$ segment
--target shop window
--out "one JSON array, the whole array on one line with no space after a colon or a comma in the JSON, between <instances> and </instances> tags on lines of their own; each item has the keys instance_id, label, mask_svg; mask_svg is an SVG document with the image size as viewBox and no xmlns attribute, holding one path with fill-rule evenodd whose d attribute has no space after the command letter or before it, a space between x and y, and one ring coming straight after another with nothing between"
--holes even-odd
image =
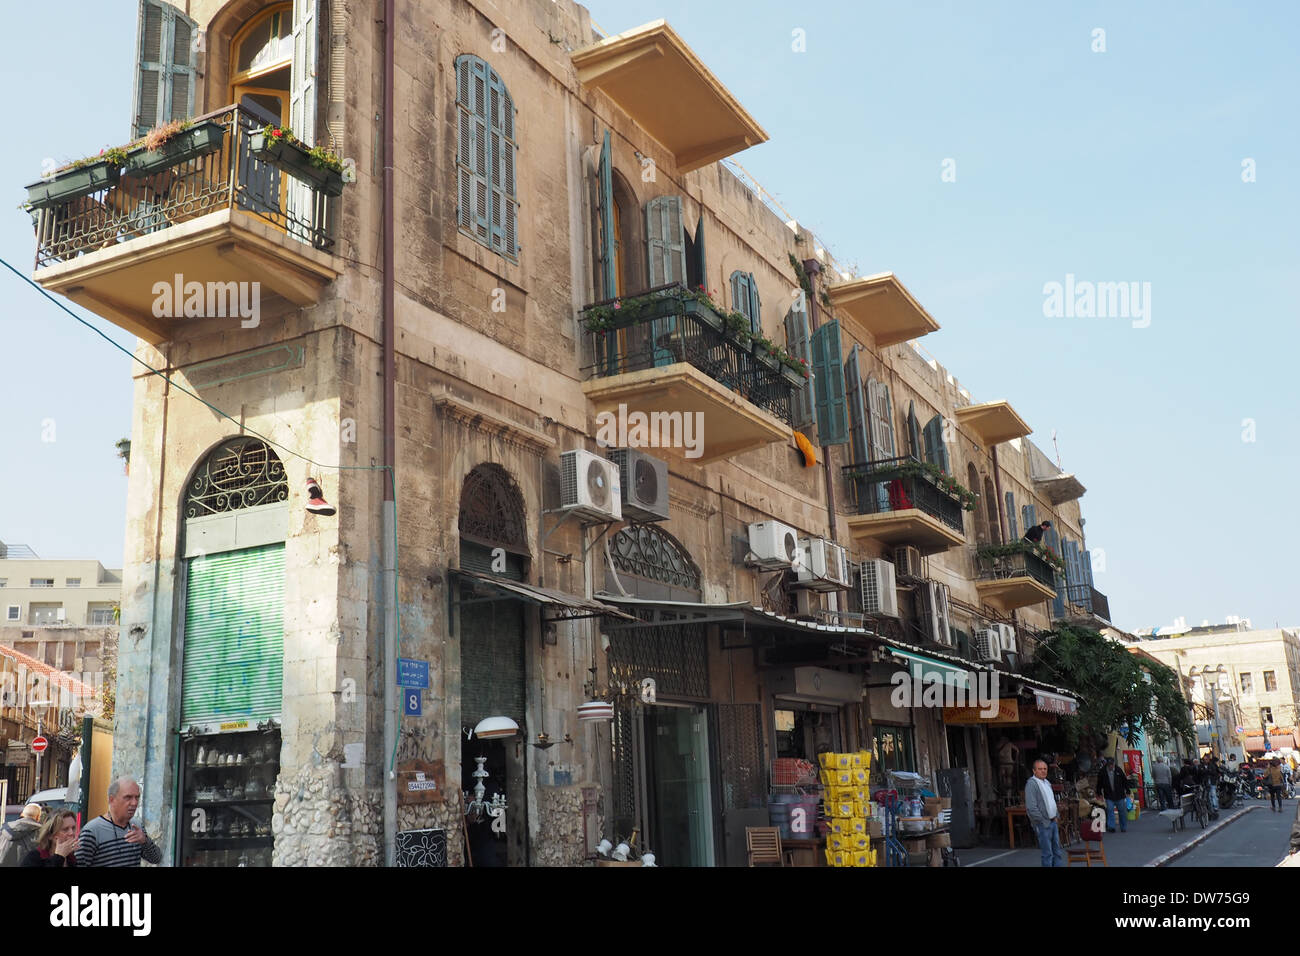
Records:
<instances>
[{"instance_id":1,"label":"shop window","mask_svg":"<svg viewBox=\"0 0 1300 956\"><path fill-rule=\"evenodd\" d=\"M1276 676L1274 671L1263 671L1264 685L1265 692L1275 692L1277 688Z\"/></svg>"},{"instance_id":2,"label":"shop window","mask_svg":"<svg viewBox=\"0 0 1300 956\"><path fill-rule=\"evenodd\" d=\"M879 773L881 783L885 781L884 774L889 771L902 771L915 772L915 765L912 732L910 728L883 726L874 727L873 752L873 774Z\"/></svg>"}]
</instances>

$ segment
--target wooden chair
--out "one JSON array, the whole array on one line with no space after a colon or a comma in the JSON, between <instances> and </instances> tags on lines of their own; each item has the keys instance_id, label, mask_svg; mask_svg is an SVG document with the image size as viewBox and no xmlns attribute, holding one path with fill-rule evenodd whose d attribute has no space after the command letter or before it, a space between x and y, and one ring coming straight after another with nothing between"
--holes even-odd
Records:
<instances>
[{"instance_id":1,"label":"wooden chair","mask_svg":"<svg viewBox=\"0 0 1300 956\"><path fill-rule=\"evenodd\" d=\"M1066 848L1066 865L1070 866L1075 862L1082 862L1089 867L1095 862L1100 862L1102 866L1108 866L1104 852L1103 839L1105 832L1105 826L1096 827L1092 818L1086 818L1080 822L1081 841Z\"/></svg>"},{"instance_id":2,"label":"wooden chair","mask_svg":"<svg viewBox=\"0 0 1300 956\"><path fill-rule=\"evenodd\" d=\"M748 856L748 864L751 868L759 864L775 864L785 867L785 857L782 851L780 832L778 827L746 827L746 837Z\"/></svg>"}]
</instances>

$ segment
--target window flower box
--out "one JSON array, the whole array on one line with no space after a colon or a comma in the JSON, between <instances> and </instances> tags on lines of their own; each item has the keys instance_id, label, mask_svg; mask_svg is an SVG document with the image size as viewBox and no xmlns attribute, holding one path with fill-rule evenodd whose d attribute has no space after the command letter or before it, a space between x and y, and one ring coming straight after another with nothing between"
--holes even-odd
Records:
<instances>
[{"instance_id":1,"label":"window flower box","mask_svg":"<svg viewBox=\"0 0 1300 956\"><path fill-rule=\"evenodd\" d=\"M73 199L115 186L119 180L121 169L117 163L106 160L100 160L54 173L51 177L27 186L29 209L44 209L63 204Z\"/></svg>"},{"instance_id":2,"label":"window flower box","mask_svg":"<svg viewBox=\"0 0 1300 956\"><path fill-rule=\"evenodd\" d=\"M156 150L139 149L129 154L125 170L127 176L141 176L154 173L221 149L225 134L225 128L214 121L205 121L176 133Z\"/></svg>"},{"instance_id":3,"label":"window flower box","mask_svg":"<svg viewBox=\"0 0 1300 956\"><path fill-rule=\"evenodd\" d=\"M283 136L276 136L265 131L251 133L249 140L249 150L261 160L276 166L293 177L318 189L330 196L339 196L343 193L344 182L341 171L318 165L309 151L298 142Z\"/></svg>"}]
</instances>

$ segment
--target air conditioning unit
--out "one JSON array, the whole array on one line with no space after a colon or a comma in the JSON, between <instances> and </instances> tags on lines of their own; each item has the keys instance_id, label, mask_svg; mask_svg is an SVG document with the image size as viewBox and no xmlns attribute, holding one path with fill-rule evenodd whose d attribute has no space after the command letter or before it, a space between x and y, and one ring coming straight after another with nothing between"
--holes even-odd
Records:
<instances>
[{"instance_id":1,"label":"air conditioning unit","mask_svg":"<svg viewBox=\"0 0 1300 956\"><path fill-rule=\"evenodd\" d=\"M999 633L1001 650L1005 653L1017 653L1016 629L1013 625L999 622L996 626Z\"/></svg>"},{"instance_id":2,"label":"air conditioning unit","mask_svg":"<svg viewBox=\"0 0 1300 956\"><path fill-rule=\"evenodd\" d=\"M846 550L841 546L822 538L807 538L800 541L803 554L803 561L798 571L798 583L802 586L815 590L823 591L849 587L848 563Z\"/></svg>"},{"instance_id":3,"label":"air conditioning unit","mask_svg":"<svg viewBox=\"0 0 1300 956\"><path fill-rule=\"evenodd\" d=\"M608 454L608 458L618 466L622 493L622 515L628 519L644 522L667 520L670 516L668 490L668 466L666 462L634 449L615 449Z\"/></svg>"},{"instance_id":4,"label":"air conditioning unit","mask_svg":"<svg viewBox=\"0 0 1300 956\"><path fill-rule=\"evenodd\" d=\"M947 585L927 579L916 591L920 624L927 640L951 646L953 642L950 627L950 623Z\"/></svg>"},{"instance_id":5,"label":"air conditioning unit","mask_svg":"<svg viewBox=\"0 0 1300 956\"><path fill-rule=\"evenodd\" d=\"M995 661L1000 662L1002 658L1001 637L997 629L990 628L977 630L974 635L974 649L977 657L983 661Z\"/></svg>"},{"instance_id":6,"label":"air conditioning unit","mask_svg":"<svg viewBox=\"0 0 1300 956\"><path fill-rule=\"evenodd\" d=\"M749 524L749 548L753 564L764 570L773 570L791 567L800 556L797 532L792 527L773 520Z\"/></svg>"},{"instance_id":7,"label":"air conditioning unit","mask_svg":"<svg viewBox=\"0 0 1300 956\"><path fill-rule=\"evenodd\" d=\"M897 546L892 553L892 559L899 577L923 578L921 553L915 546Z\"/></svg>"},{"instance_id":8,"label":"air conditioning unit","mask_svg":"<svg viewBox=\"0 0 1300 956\"><path fill-rule=\"evenodd\" d=\"M861 563L859 570L859 584L863 613L867 615L881 615L899 618L894 565L882 559L871 559Z\"/></svg>"},{"instance_id":9,"label":"air conditioning unit","mask_svg":"<svg viewBox=\"0 0 1300 956\"><path fill-rule=\"evenodd\" d=\"M575 514L598 521L617 521L622 519L619 474L617 465L585 450L575 449L561 454L561 509L570 510Z\"/></svg>"}]
</instances>

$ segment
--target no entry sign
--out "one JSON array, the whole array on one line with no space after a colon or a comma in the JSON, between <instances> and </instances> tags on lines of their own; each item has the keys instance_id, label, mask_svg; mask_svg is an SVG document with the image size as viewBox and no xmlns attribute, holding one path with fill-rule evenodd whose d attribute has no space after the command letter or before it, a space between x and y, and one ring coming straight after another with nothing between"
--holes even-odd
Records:
<instances>
[{"instance_id":1,"label":"no entry sign","mask_svg":"<svg viewBox=\"0 0 1300 956\"><path fill-rule=\"evenodd\" d=\"M43 753L48 748L48 740L43 736L38 736L31 742L31 748L34 753L39 754Z\"/></svg>"}]
</instances>

